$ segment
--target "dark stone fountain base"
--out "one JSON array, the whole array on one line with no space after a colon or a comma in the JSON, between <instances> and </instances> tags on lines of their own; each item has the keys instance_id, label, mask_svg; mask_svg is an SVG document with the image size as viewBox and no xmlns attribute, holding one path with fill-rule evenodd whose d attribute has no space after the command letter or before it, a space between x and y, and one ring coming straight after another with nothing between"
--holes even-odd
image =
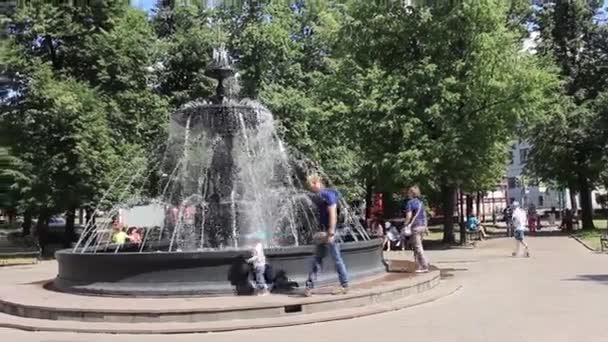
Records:
<instances>
[{"instance_id":1,"label":"dark stone fountain base","mask_svg":"<svg viewBox=\"0 0 608 342\"><path fill-rule=\"evenodd\" d=\"M248 267L244 260L250 256L250 251L244 250L186 252L100 253L74 253L70 250L61 250L56 253L59 269L58 274L52 285L54 289L66 292L96 295L121 296L180 296L233 294L237 288L239 293L246 294L250 291L249 281L245 277ZM374 240L346 243L341 245L342 255L347 266L351 280L355 280L387 272L382 259L382 240ZM274 276L283 272L290 282L296 282L299 287L303 287L309 271L314 246L300 246L298 247L272 248L266 250L267 263L271 266ZM318 285L337 284L337 276L334 270L333 261L329 255L324 262L324 271L318 280Z\"/></svg>"}]
</instances>

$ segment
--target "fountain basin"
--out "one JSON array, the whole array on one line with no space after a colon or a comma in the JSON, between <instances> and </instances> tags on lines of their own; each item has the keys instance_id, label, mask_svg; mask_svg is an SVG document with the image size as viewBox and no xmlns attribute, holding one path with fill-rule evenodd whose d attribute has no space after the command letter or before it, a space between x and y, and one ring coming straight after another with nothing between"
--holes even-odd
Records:
<instances>
[{"instance_id":1,"label":"fountain basin","mask_svg":"<svg viewBox=\"0 0 608 342\"><path fill-rule=\"evenodd\" d=\"M243 270L247 269L244 259L250 257L250 250L227 250L184 252L165 252L75 253L71 250L60 250L55 254L59 267L58 274L51 287L64 292L95 295L157 297L221 295L234 293L238 286L240 293L248 293L239 286L248 287L249 281L243 278ZM350 279L355 280L384 273L386 268L382 258L382 241L378 239L345 243L341 245L342 256L349 272ZM289 247L271 248L265 250L267 261L275 275L280 272L284 272L290 282L295 282L303 288L309 272L314 245ZM338 284L332 258L328 256L324 261L324 270L317 282L318 286Z\"/></svg>"}]
</instances>

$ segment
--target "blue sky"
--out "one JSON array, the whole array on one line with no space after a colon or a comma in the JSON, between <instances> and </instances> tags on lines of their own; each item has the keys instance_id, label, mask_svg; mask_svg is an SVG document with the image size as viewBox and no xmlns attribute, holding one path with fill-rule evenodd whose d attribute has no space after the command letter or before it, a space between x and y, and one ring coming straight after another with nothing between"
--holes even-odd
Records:
<instances>
[{"instance_id":1,"label":"blue sky","mask_svg":"<svg viewBox=\"0 0 608 342\"><path fill-rule=\"evenodd\" d=\"M156 0L130 0L132 6L148 11L152 9L154 6L156 2Z\"/></svg>"}]
</instances>

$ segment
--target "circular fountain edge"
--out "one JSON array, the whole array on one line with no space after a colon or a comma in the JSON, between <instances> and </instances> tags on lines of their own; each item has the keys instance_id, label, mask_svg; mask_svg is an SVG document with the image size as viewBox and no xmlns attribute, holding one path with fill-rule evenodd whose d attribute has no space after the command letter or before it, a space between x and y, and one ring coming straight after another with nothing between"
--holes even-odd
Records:
<instances>
[{"instance_id":1,"label":"circular fountain edge","mask_svg":"<svg viewBox=\"0 0 608 342\"><path fill-rule=\"evenodd\" d=\"M250 290L248 279L242 278L248 267L244 260L250 256L249 250L231 250L179 252L107 253L76 253L71 250L62 250L55 252L58 265L58 275L50 286L57 291L94 295L157 297L218 295L235 293L235 288L243 294ZM352 281L386 272L386 267L382 260L382 240L376 239L367 241L349 242L341 245L342 256L348 269ZM289 281L302 288L308 275L314 246L301 246L270 248L265 250L268 263L271 267L275 276L282 271ZM318 285L327 285L338 284L332 260L329 256L324 263L325 270L318 280Z\"/></svg>"}]
</instances>

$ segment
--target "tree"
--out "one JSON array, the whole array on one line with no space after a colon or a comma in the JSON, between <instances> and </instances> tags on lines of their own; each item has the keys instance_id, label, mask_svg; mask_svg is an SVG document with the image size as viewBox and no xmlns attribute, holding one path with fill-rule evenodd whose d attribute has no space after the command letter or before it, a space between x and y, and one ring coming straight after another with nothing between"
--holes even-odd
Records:
<instances>
[{"instance_id":1,"label":"tree","mask_svg":"<svg viewBox=\"0 0 608 342\"><path fill-rule=\"evenodd\" d=\"M543 6L539 12L536 21L540 33L539 54L554 61L559 68L563 80L562 99L557 109L553 111L553 115L535 125L530 134L534 146L530 154L530 171L544 180L553 180L580 194L583 229L593 229L593 211L590 191L597 185L602 169L606 166L603 156L608 139L604 131L598 130L601 125L600 108L597 104L598 95L607 89L608 69L603 67L608 61L608 30L603 26L598 25L595 17L600 6L598 1L575 0L577 1L556 1L552 4Z\"/></svg>"},{"instance_id":2,"label":"tree","mask_svg":"<svg viewBox=\"0 0 608 342\"><path fill-rule=\"evenodd\" d=\"M160 93L167 97L174 108L196 99L205 99L212 95L214 90L214 81L204 75L205 70L211 61L212 49L219 46L218 30L211 26L211 12L203 8L185 5L172 7L162 5L162 1L160 1L156 10L156 15L153 19L153 24L160 42L154 67L158 82L157 87Z\"/></svg>"},{"instance_id":3,"label":"tree","mask_svg":"<svg viewBox=\"0 0 608 342\"><path fill-rule=\"evenodd\" d=\"M460 188L472 192L482 191L494 186L503 174L506 157L506 147L520 126L541 110L557 80L534 57L521 52L521 38L508 21L508 8L504 2L487 0L434 4L412 8L395 7L387 8L370 3L354 5L348 29L353 39L343 39L357 64L364 68L380 69L384 80L394 79L389 87L372 86L366 93L379 92L379 110L365 109L366 114L377 112L376 116L359 122L357 129L369 133L361 140L372 147L365 157L379 165L377 157L393 165L393 172L387 173L398 179L399 171L404 171L402 179L406 182L421 180L424 188L440 194L445 219L444 242L454 242L452 219L456 190ZM375 145L373 141L386 136L389 143Z\"/></svg>"},{"instance_id":4,"label":"tree","mask_svg":"<svg viewBox=\"0 0 608 342\"><path fill-rule=\"evenodd\" d=\"M300 29L293 9L283 3L271 2L264 4L254 1L247 2L236 25L231 28L229 45L237 61L237 67L242 74L240 80L242 97L257 98L265 85L275 84L279 85L295 85L300 74L301 64L292 62L297 61L301 52L297 39L292 35Z\"/></svg>"},{"instance_id":5,"label":"tree","mask_svg":"<svg viewBox=\"0 0 608 342\"><path fill-rule=\"evenodd\" d=\"M54 80L50 65L38 65L38 69L27 86L27 94L22 100L3 116L2 125L5 129L7 141L24 165L28 165L29 177L24 177L24 173L12 173L17 176L14 184L21 187L21 192L27 194L29 198L24 198L28 209L33 210L40 215L39 220L44 220L54 213L66 210L73 212L75 208L90 198L108 184L104 176L111 166L108 162L113 151L110 143L108 127L105 121L104 105L99 95L85 85L72 79Z\"/></svg>"},{"instance_id":6,"label":"tree","mask_svg":"<svg viewBox=\"0 0 608 342\"><path fill-rule=\"evenodd\" d=\"M66 236L70 239L73 229L74 210L78 207L88 207L99 201L114 177L132 166L130 161L136 160L146 165L150 153L160 141L165 139L165 127L167 120L167 102L153 90L154 75L151 71L157 48L154 32L144 13L130 8L126 2L118 0L104 1L95 0L79 5L33 1L19 8L10 18L8 39L2 41L0 56L14 95L4 102L5 110L1 119L2 130L8 132L4 144L30 177L32 183L28 187L12 182L19 191L22 211L38 213L41 226L51 214L67 212ZM109 193L106 199L117 200L115 194Z\"/></svg>"}]
</instances>

